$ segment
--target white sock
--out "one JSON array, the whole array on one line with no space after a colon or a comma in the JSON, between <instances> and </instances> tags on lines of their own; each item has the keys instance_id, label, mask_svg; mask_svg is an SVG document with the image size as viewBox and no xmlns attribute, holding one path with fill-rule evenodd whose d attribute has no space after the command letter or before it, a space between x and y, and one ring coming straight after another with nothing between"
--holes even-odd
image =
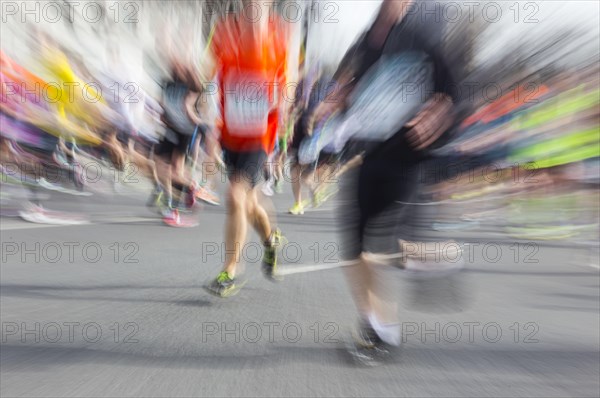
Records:
<instances>
[{"instance_id":1,"label":"white sock","mask_svg":"<svg viewBox=\"0 0 600 398\"><path fill-rule=\"evenodd\" d=\"M371 325L381 340L388 344L395 346L399 346L401 337L401 328L399 323L387 324L381 324L374 314L375 313L370 313L368 318Z\"/></svg>"}]
</instances>

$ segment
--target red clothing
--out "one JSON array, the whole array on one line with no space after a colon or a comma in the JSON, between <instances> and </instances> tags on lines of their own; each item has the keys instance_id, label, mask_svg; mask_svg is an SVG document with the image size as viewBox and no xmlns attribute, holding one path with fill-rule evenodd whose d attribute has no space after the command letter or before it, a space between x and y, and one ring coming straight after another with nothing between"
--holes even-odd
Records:
<instances>
[{"instance_id":1,"label":"red clothing","mask_svg":"<svg viewBox=\"0 0 600 398\"><path fill-rule=\"evenodd\" d=\"M530 87L531 85L521 85L511 91L493 102L484 106L472 115L463 121L461 128L469 127L479 121L483 123L489 123L516 110L521 107L543 96L549 92L548 87L544 85L537 87Z\"/></svg>"},{"instance_id":2,"label":"red clothing","mask_svg":"<svg viewBox=\"0 0 600 398\"><path fill-rule=\"evenodd\" d=\"M262 149L268 154L272 152L277 138L279 112L285 81L287 54L287 36L285 27L280 19L274 18L268 22L268 30L255 36L247 33L252 27L252 23L243 19L236 21L234 17L228 17L217 24L211 45L212 51L216 59L221 101L221 112L223 119L221 142L224 148L238 152Z\"/></svg>"}]
</instances>

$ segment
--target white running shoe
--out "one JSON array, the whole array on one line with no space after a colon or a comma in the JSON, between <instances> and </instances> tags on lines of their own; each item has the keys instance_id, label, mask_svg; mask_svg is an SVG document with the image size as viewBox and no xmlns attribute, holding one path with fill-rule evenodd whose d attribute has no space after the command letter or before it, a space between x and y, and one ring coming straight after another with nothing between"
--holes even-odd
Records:
<instances>
[{"instance_id":1,"label":"white running shoe","mask_svg":"<svg viewBox=\"0 0 600 398\"><path fill-rule=\"evenodd\" d=\"M31 204L26 209L19 211L19 216L26 221L41 224L64 225L79 225L86 224L90 221L77 215L73 215L66 213L53 212L45 210L42 207Z\"/></svg>"},{"instance_id":2,"label":"white running shoe","mask_svg":"<svg viewBox=\"0 0 600 398\"><path fill-rule=\"evenodd\" d=\"M272 186L272 182L270 181L268 181L263 184L262 191L265 196L271 197L275 194L274 193Z\"/></svg>"}]
</instances>

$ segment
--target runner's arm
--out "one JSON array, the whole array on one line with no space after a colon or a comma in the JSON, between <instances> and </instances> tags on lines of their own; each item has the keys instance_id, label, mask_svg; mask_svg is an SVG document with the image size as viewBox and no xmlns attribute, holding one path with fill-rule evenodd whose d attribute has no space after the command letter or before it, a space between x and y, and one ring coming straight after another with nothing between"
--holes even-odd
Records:
<instances>
[{"instance_id":1,"label":"runner's arm","mask_svg":"<svg viewBox=\"0 0 600 398\"><path fill-rule=\"evenodd\" d=\"M208 125L206 121L202 119L197 111L196 104L199 97L199 93L191 91L187 95L185 99L185 108L188 116L193 123L197 125Z\"/></svg>"},{"instance_id":2,"label":"runner's arm","mask_svg":"<svg viewBox=\"0 0 600 398\"><path fill-rule=\"evenodd\" d=\"M311 135L315 123L324 117L344 107L356 83L381 56L385 42L393 27L402 20L407 13L414 0L384 0L375 19L369 28L346 53L334 75L334 81L336 81L336 88L316 109L309 121L308 131Z\"/></svg>"}]
</instances>

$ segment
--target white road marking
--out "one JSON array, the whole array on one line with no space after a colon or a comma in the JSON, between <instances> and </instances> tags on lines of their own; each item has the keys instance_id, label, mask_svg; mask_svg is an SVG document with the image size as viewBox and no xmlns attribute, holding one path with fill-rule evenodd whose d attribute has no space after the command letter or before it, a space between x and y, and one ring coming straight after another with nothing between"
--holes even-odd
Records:
<instances>
[{"instance_id":1,"label":"white road marking","mask_svg":"<svg viewBox=\"0 0 600 398\"><path fill-rule=\"evenodd\" d=\"M278 273L283 276L288 275L294 274L311 272L320 271L338 268L357 264L356 261L345 261L332 264L320 264L304 265L286 266L282 266Z\"/></svg>"},{"instance_id":2,"label":"white road marking","mask_svg":"<svg viewBox=\"0 0 600 398\"><path fill-rule=\"evenodd\" d=\"M56 227L70 227L74 225L66 225L44 224L40 224L30 223L25 221L21 221L10 223L7 225L6 221L0 221L0 231L18 230L31 229L43 228ZM89 225L88 223L83 225Z\"/></svg>"},{"instance_id":3,"label":"white road marking","mask_svg":"<svg viewBox=\"0 0 600 398\"><path fill-rule=\"evenodd\" d=\"M140 217L116 217L114 218L107 218L82 224L63 225L57 224L42 224L26 222L19 219L7 222L6 220L0 221L0 231L18 230L42 228L59 227L70 227L85 226L107 224L117 224L126 223L145 222L152 221L161 222L160 218Z\"/></svg>"}]
</instances>

